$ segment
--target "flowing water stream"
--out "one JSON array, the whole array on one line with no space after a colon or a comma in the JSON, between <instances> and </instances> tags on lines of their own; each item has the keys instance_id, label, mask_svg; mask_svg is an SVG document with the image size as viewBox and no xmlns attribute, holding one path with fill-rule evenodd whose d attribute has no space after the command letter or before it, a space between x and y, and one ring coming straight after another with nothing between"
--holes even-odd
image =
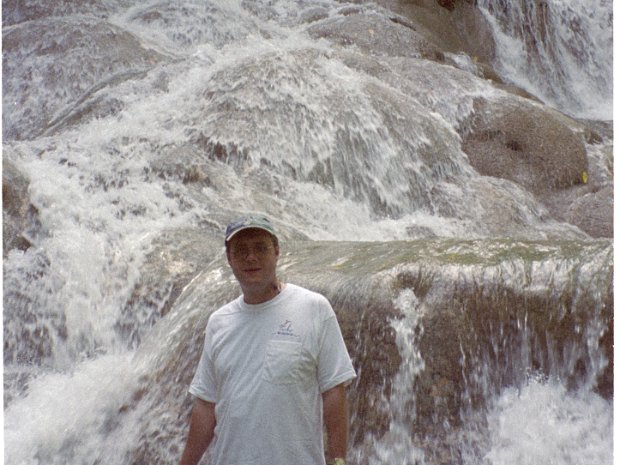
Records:
<instances>
[{"instance_id":1,"label":"flowing water stream","mask_svg":"<svg viewBox=\"0 0 620 465\"><path fill-rule=\"evenodd\" d=\"M612 55L609 51L612 43L612 2L608 0L586 1L553 0L549 1L525 0L516 1L494 0L482 0L477 3L490 20L498 46L498 66L504 76L553 106L575 117L596 119L611 120L613 111L611 96L613 92L612 71Z\"/></svg>"},{"instance_id":2,"label":"flowing water stream","mask_svg":"<svg viewBox=\"0 0 620 465\"><path fill-rule=\"evenodd\" d=\"M227 221L239 212L260 211L272 216L283 236L282 273L291 280L323 291L334 303L360 376L352 395L352 464L611 464L613 394L603 392L610 359L601 340L609 332L613 245L607 240L595 241L572 225L555 220L532 194L508 180L477 175L460 148L460 133L479 98L495 98L502 92L480 77L413 53L406 60L367 52L359 39L411 34L404 21L378 5L330 1L151 1L107 0L103 2L33 2L5 7L3 103L4 160L28 178L24 234L29 246L8 250L4 258L4 457L6 465L167 464L177 462L187 426L187 382L193 371L208 313L238 293L223 258L220 235ZM507 57L505 45L530 41L515 26L543 14L527 1L513 3L486 0L477 2L497 30L500 61L508 77L571 116L610 120L611 76L609 54L611 2L601 1L589 13L582 2L547 2L544 30L558 47L519 55L535 56L540 66L527 65L531 81L524 84L520 61ZM432 315L448 316L463 323L446 337ZM444 376L439 360L459 376ZM428 366L438 366L429 381L423 376Z\"/></svg>"}]
</instances>

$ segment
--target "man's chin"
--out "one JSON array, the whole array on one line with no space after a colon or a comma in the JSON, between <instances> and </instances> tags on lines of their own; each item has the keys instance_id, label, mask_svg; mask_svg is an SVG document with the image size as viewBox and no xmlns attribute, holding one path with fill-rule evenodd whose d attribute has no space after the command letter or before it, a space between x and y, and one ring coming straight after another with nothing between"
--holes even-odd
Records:
<instances>
[{"instance_id":1,"label":"man's chin","mask_svg":"<svg viewBox=\"0 0 620 465\"><path fill-rule=\"evenodd\" d=\"M270 285L266 281L258 276L252 277L254 276L247 276L241 281L242 287L249 288L255 290L259 290L265 288L265 289Z\"/></svg>"}]
</instances>

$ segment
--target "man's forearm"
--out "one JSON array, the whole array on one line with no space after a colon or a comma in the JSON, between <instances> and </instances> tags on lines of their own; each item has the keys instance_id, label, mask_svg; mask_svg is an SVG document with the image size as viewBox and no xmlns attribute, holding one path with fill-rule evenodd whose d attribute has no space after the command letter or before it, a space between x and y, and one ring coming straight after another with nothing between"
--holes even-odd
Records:
<instances>
[{"instance_id":1,"label":"man's forearm","mask_svg":"<svg viewBox=\"0 0 620 465\"><path fill-rule=\"evenodd\" d=\"M327 451L330 459L339 458L346 458L347 451L349 422L348 408L345 385L341 384L323 393L323 399L324 421L327 433Z\"/></svg>"},{"instance_id":2,"label":"man's forearm","mask_svg":"<svg viewBox=\"0 0 620 465\"><path fill-rule=\"evenodd\" d=\"M190 423L190 427L186 445L179 465L197 465L211 442L213 438L216 421L215 414L215 404L197 399L193 408Z\"/></svg>"}]
</instances>

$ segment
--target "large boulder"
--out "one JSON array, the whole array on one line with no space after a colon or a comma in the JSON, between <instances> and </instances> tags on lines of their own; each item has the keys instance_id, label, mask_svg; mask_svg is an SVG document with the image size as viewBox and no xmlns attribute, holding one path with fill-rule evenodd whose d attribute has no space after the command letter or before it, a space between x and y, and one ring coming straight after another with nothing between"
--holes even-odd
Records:
<instances>
[{"instance_id":1,"label":"large boulder","mask_svg":"<svg viewBox=\"0 0 620 465\"><path fill-rule=\"evenodd\" d=\"M405 18L412 27L428 41L440 49L443 53L452 54L464 53L474 58L480 69L499 80L490 65L495 56L495 45L492 30L483 14L476 6L474 0L454 1L447 1L442 4L442 0L379 0L377 3L398 14Z\"/></svg>"},{"instance_id":2,"label":"large boulder","mask_svg":"<svg viewBox=\"0 0 620 465\"><path fill-rule=\"evenodd\" d=\"M462 147L467 154L473 167L481 174L511 180L531 191L539 194L546 191L564 188L584 183L584 175L588 168L583 134L574 129L576 125L563 115L548 108L520 98L501 98L490 100L478 100L475 116L471 122L471 127L464 138Z\"/></svg>"},{"instance_id":3,"label":"large boulder","mask_svg":"<svg viewBox=\"0 0 620 465\"><path fill-rule=\"evenodd\" d=\"M22 23L3 29L3 136L5 140L30 140L42 134L47 129L56 125L79 104L102 88L115 85L129 78L134 78L150 69L163 58L159 53L146 48L136 36L112 24L92 17L77 16L62 18L50 18Z\"/></svg>"},{"instance_id":4,"label":"large boulder","mask_svg":"<svg viewBox=\"0 0 620 465\"><path fill-rule=\"evenodd\" d=\"M443 52L416 29L415 24L403 17L379 12L371 13L354 8L342 11L343 14L310 26L308 30L311 36L317 38L325 38L343 47L350 47L355 46L369 55L389 56L403 56L423 58L439 61L443 61Z\"/></svg>"}]
</instances>

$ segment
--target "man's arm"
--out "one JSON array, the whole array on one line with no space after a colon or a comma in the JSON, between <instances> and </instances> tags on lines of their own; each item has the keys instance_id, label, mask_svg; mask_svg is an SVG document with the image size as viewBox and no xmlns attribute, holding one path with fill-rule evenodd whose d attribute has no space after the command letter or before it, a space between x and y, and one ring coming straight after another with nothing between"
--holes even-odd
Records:
<instances>
[{"instance_id":1,"label":"man's arm","mask_svg":"<svg viewBox=\"0 0 620 465\"><path fill-rule=\"evenodd\" d=\"M340 384L326 391L322 394L323 402L323 415L327 433L327 451L329 459L339 458L346 459L347 451L349 421L348 408L346 393L345 384Z\"/></svg>"},{"instance_id":2,"label":"man's arm","mask_svg":"<svg viewBox=\"0 0 620 465\"><path fill-rule=\"evenodd\" d=\"M193 407L187 441L181 460L180 465L197 465L207 448L213 439L216 422L215 411L215 404L201 399L197 398Z\"/></svg>"}]
</instances>

